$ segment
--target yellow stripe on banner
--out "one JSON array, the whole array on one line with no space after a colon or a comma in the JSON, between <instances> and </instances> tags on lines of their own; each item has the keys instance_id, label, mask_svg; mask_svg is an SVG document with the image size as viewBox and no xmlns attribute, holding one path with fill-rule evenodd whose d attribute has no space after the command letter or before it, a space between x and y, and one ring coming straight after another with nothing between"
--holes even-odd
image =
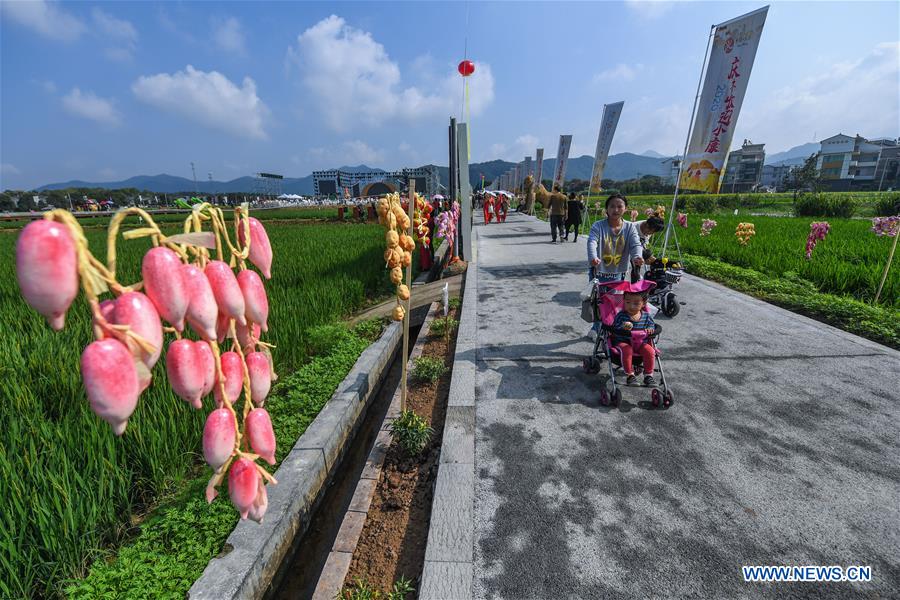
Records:
<instances>
[{"instance_id":1,"label":"yellow stripe on banner","mask_svg":"<svg viewBox=\"0 0 900 600\"><path fill-rule=\"evenodd\" d=\"M465 110L465 118L467 125L467 162L471 161L471 145L472 129L469 114L469 97L468 76L464 80Z\"/></svg>"}]
</instances>

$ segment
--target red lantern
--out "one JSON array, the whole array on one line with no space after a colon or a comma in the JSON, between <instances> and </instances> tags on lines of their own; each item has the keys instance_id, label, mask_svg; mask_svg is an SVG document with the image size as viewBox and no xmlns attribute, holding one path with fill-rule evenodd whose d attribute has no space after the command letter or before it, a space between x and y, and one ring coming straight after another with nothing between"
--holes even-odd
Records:
<instances>
[{"instance_id":1,"label":"red lantern","mask_svg":"<svg viewBox=\"0 0 900 600\"><path fill-rule=\"evenodd\" d=\"M464 60L459 63L458 67L458 71L463 77L467 77L473 74L475 70L475 66L473 62L468 60Z\"/></svg>"}]
</instances>

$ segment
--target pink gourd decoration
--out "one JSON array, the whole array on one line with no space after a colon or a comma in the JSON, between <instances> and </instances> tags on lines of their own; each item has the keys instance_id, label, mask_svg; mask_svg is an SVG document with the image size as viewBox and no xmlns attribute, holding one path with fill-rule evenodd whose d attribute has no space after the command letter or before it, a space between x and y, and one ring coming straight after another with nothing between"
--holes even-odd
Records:
<instances>
[{"instance_id":1,"label":"pink gourd decoration","mask_svg":"<svg viewBox=\"0 0 900 600\"><path fill-rule=\"evenodd\" d=\"M181 398L199 410L202 406L201 400L204 383L204 368L202 355L196 351L194 342L186 339L173 341L168 348L166 359L167 374L173 391Z\"/></svg>"},{"instance_id":2,"label":"pink gourd decoration","mask_svg":"<svg viewBox=\"0 0 900 600\"><path fill-rule=\"evenodd\" d=\"M210 341L217 339L217 327L218 307L210 283L203 271L192 265L187 265L183 267L186 286L188 291L189 301L186 318L192 329L205 340Z\"/></svg>"},{"instance_id":3,"label":"pink gourd decoration","mask_svg":"<svg viewBox=\"0 0 900 600\"><path fill-rule=\"evenodd\" d=\"M209 282L219 310L230 318L234 319L241 324L245 324L245 305L242 293L232 269L225 263L221 261L212 261L205 267L205 273Z\"/></svg>"},{"instance_id":4,"label":"pink gourd decoration","mask_svg":"<svg viewBox=\"0 0 900 600\"><path fill-rule=\"evenodd\" d=\"M206 462L216 471L230 458L234 450L236 435L235 420L231 412L222 407L211 412L207 418L204 428L203 437L203 449Z\"/></svg>"},{"instance_id":5,"label":"pink gourd decoration","mask_svg":"<svg viewBox=\"0 0 900 600\"><path fill-rule=\"evenodd\" d=\"M248 414L245 421L245 427L250 443L251 447L255 453L259 455L271 465L275 465L275 458L276 442L273 428L270 417L265 409L261 408L254 408Z\"/></svg>"},{"instance_id":6,"label":"pink gourd decoration","mask_svg":"<svg viewBox=\"0 0 900 600\"><path fill-rule=\"evenodd\" d=\"M216 380L216 368L215 357L208 343L200 341L194 344L195 350L200 357L204 375L204 381L202 393L202 397L206 397L213 390Z\"/></svg>"},{"instance_id":7,"label":"pink gourd decoration","mask_svg":"<svg viewBox=\"0 0 900 600\"><path fill-rule=\"evenodd\" d=\"M64 325L66 312L77 294L79 282L78 275L76 245L66 226L60 223L44 220L32 222L23 229L16 243L16 267L18 282L24 298L31 307L46 318L54 330L61 330Z\"/></svg>"},{"instance_id":8,"label":"pink gourd decoration","mask_svg":"<svg viewBox=\"0 0 900 600\"><path fill-rule=\"evenodd\" d=\"M218 343L222 343L228 338L230 321L227 315L220 312L217 317L216 324L216 334Z\"/></svg>"},{"instance_id":9,"label":"pink gourd decoration","mask_svg":"<svg viewBox=\"0 0 900 600\"><path fill-rule=\"evenodd\" d=\"M246 519L258 493L258 485L260 476L254 463L247 458L241 457L234 461L230 467L228 480L230 499L240 514L242 519Z\"/></svg>"},{"instance_id":10,"label":"pink gourd decoration","mask_svg":"<svg viewBox=\"0 0 900 600\"><path fill-rule=\"evenodd\" d=\"M246 349L247 348L255 345L259 340L261 329L258 323L249 323L245 326L236 324L236 331L238 342L242 348Z\"/></svg>"},{"instance_id":11,"label":"pink gourd decoration","mask_svg":"<svg viewBox=\"0 0 900 600\"><path fill-rule=\"evenodd\" d=\"M262 523L265 514L267 510L267 493L265 483L261 477L259 478L257 495L251 508L248 514L248 518L258 523Z\"/></svg>"},{"instance_id":12,"label":"pink gourd decoration","mask_svg":"<svg viewBox=\"0 0 900 600\"><path fill-rule=\"evenodd\" d=\"M263 332L268 332L267 322L269 311L267 296L262 280L256 272L248 269L240 272L237 277L238 283L244 298L247 320L260 325Z\"/></svg>"},{"instance_id":13,"label":"pink gourd decoration","mask_svg":"<svg viewBox=\"0 0 900 600\"><path fill-rule=\"evenodd\" d=\"M250 243L249 260L253 264L260 270L266 279L271 279L271 266L273 258L273 252L266 232L264 227L256 218L248 217L250 233ZM238 236L241 244L245 244L244 229L243 222L238 229Z\"/></svg>"},{"instance_id":14,"label":"pink gourd decoration","mask_svg":"<svg viewBox=\"0 0 900 600\"><path fill-rule=\"evenodd\" d=\"M189 302L188 292L184 280L182 264L177 254L173 251L164 247L156 247L149 250L144 256L141 269L145 292L156 307L160 316L168 322L180 333L184 328L184 320Z\"/></svg>"},{"instance_id":15,"label":"pink gourd decoration","mask_svg":"<svg viewBox=\"0 0 900 600\"><path fill-rule=\"evenodd\" d=\"M225 352L220 356L221 370L225 378L224 384L226 397L231 404L235 403L240 396L243 386L243 375L244 377L243 365L240 356L235 352ZM222 396L221 387L217 381L214 387L214 396L218 407L221 408L224 404Z\"/></svg>"},{"instance_id":16,"label":"pink gourd decoration","mask_svg":"<svg viewBox=\"0 0 900 600\"><path fill-rule=\"evenodd\" d=\"M252 352L245 357L250 380L251 397L253 402L256 406L263 406L265 399L270 391L272 378L270 365L266 356L261 352Z\"/></svg>"},{"instance_id":17,"label":"pink gourd decoration","mask_svg":"<svg viewBox=\"0 0 900 600\"><path fill-rule=\"evenodd\" d=\"M116 299L112 313L112 322L119 325L128 325L132 331L144 339L154 347L154 351L149 354L138 349L138 358L145 364L148 369L152 369L160 357L163 344L163 334L161 321L155 306L147 296L139 292L126 292Z\"/></svg>"},{"instance_id":18,"label":"pink gourd decoration","mask_svg":"<svg viewBox=\"0 0 900 600\"><path fill-rule=\"evenodd\" d=\"M93 342L86 347L81 357L81 372L91 408L99 417L108 422L117 436L124 432L129 418L136 408L139 392L139 383L131 354L125 345L114 339L106 339Z\"/></svg>"}]
</instances>

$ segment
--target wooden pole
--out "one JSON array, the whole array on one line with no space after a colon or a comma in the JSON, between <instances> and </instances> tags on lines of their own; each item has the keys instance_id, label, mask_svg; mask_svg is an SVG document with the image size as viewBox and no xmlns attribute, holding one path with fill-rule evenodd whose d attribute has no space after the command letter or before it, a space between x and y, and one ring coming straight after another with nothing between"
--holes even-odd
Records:
<instances>
[{"instance_id":1,"label":"wooden pole","mask_svg":"<svg viewBox=\"0 0 900 600\"><path fill-rule=\"evenodd\" d=\"M900 224L898 224L898 229L895 233L893 243L890 251L888 260L886 265L874 300L874 304L877 304L889 271L897 246L898 239L900 239Z\"/></svg>"},{"instance_id":2,"label":"wooden pole","mask_svg":"<svg viewBox=\"0 0 900 600\"><path fill-rule=\"evenodd\" d=\"M403 347L402 368L401 391L401 412L406 410L408 366L409 325L410 321L412 260L406 268L406 275L405 279L407 287L410 291L410 296L406 301L403 328ZM410 225L407 233L414 239L414 224L413 224L415 201L415 180L410 177L409 184L408 213Z\"/></svg>"}]
</instances>

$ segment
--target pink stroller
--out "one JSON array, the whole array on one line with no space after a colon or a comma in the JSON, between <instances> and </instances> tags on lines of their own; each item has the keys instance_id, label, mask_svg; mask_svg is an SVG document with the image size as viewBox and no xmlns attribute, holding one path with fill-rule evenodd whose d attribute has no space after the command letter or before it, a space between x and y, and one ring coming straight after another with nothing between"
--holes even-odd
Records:
<instances>
[{"instance_id":1,"label":"pink stroller","mask_svg":"<svg viewBox=\"0 0 900 600\"><path fill-rule=\"evenodd\" d=\"M609 377L601 389L600 404L618 406L621 401L621 393L615 379L615 369L622 369L620 349L612 344L612 325L616 315L622 308L623 294L616 294L613 290L642 293L655 287L655 282L642 280L632 284L625 281L595 282L591 297L594 321L601 324L591 355L583 360L584 371L589 374L599 373L603 361L607 361ZM657 323L655 333L649 337L646 331L631 331L632 343L636 348L646 341L651 345L656 355L655 368L659 373L661 385L651 388L651 405L655 408L660 406L667 408L674 403L674 394L667 384L657 343L662 327ZM641 368L643 361L636 352L632 359L634 370ZM645 304L644 311L648 310Z\"/></svg>"}]
</instances>

